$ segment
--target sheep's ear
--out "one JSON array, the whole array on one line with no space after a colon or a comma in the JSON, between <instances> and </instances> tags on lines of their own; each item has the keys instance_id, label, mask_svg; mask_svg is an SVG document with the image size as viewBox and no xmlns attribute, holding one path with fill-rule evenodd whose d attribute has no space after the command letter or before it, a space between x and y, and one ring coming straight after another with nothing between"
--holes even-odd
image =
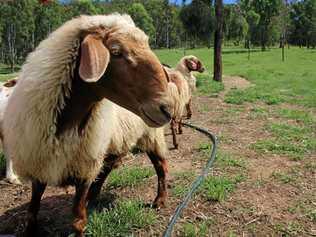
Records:
<instances>
[{"instance_id":1,"label":"sheep's ear","mask_svg":"<svg viewBox=\"0 0 316 237\"><path fill-rule=\"evenodd\" d=\"M16 79L11 79L13 80L10 80L3 84L3 86L8 87L14 87L16 85L17 81Z\"/></svg>"},{"instance_id":2,"label":"sheep's ear","mask_svg":"<svg viewBox=\"0 0 316 237\"><path fill-rule=\"evenodd\" d=\"M84 39L81 44L81 56L79 70L79 74L82 79L87 82L96 82L101 78L105 71L108 65L110 58L110 54L108 50L104 45L101 37L97 37L96 35L92 34L88 34Z\"/></svg>"}]
</instances>

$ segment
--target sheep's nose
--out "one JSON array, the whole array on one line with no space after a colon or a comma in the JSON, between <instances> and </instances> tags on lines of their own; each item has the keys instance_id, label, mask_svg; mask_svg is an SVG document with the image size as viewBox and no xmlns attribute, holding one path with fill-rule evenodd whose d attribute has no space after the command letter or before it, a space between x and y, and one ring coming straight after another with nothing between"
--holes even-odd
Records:
<instances>
[{"instance_id":1,"label":"sheep's nose","mask_svg":"<svg viewBox=\"0 0 316 237\"><path fill-rule=\"evenodd\" d=\"M171 108L166 105L161 105L160 108L161 111L165 116L169 121L171 118Z\"/></svg>"},{"instance_id":2,"label":"sheep's nose","mask_svg":"<svg viewBox=\"0 0 316 237\"><path fill-rule=\"evenodd\" d=\"M202 73L206 70L205 69L203 66L202 68L200 68L199 72Z\"/></svg>"}]
</instances>

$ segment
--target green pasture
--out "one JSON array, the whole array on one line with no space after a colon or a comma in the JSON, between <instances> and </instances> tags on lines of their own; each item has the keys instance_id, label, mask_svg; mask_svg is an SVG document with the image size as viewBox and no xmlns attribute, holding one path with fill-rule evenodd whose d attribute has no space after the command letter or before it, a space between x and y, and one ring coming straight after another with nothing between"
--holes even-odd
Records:
<instances>
[{"instance_id":1,"label":"green pasture","mask_svg":"<svg viewBox=\"0 0 316 237\"><path fill-rule=\"evenodd\" d=\"M295 161L307 159L310 154L316 150L315 122L316 92L316 50L310 50L293 47L285 50L285 62L281 61L281 49L275 48L262 52L258 50L252 50L249 60L247 50L236 48L223 48L223 70L224 75L240 76L245 78L253 84L245 90L234 89L226 94L224 101L235 106L224 112L231 117L243 112L245 108L238 106L247 103L251 104L252 108L249 116L255 120L265 120L266 124L264 128L270 135L269 139L259 139L249 146L254 151L258 154L276 154L285 156ZM143 208L144 203L137 199L125 199L119 201L109 208L101 207L91 213L86 232L88 236L130 236L142 229L147 229L153 226L159 225L159 213L149 209ZM238 184L247 178L247 161L242 157L237 157L219 150L216 163L218 177L208 177L197 193L201 200L213 202L223 202L238 188ZM213 63L213 50L205 48L191 50L175 49L154 50L162 62L174 67L183 55L196 55L204 64L207 70L202 74L197 74L198 82L198 91L195 96L199 95L216 97L218 93L224 89L224 84L212 81ZM144 180L151 178L155 174L152 168L126 167L115 171L111 174L107 183L107 189L118 189L141 186ZM174 185L169 194L175 198L183 197L195 175L195 171L175 175ZM180 229L182 236L207 236L207 227L213 223L210 219L194 223L182 223ZM298 170L274 172L270 177L274 181L283 184L290 183L294 185L299 181L300 176ZM11 73L8 67L0 64L0 82L15 77L17 73ZM206 144L199 144L197 149L202 157L209 153L210 147ZM0 155L0 171L4 174L5 164L4 157ZM307 209L308 218L315 218L315 209ZM306 169L315 168L315 164L311 163ZM203 110L208 111L207 105L203 105ZM274 118L272 122L268 118Z\"/></svg>"}]
</instances>

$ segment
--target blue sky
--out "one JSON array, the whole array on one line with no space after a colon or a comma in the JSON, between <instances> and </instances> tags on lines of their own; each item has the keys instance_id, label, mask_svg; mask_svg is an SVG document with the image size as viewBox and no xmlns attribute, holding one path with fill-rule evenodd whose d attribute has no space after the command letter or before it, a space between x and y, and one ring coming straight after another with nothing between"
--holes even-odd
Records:
<instances>
[{"instance_id":1,"label":"blue sky","mask_svg":"<svg viewBox=\"0 0 316 237\"><path fill-rule=\"evenodd\" d=\"M234 3L237 1L235 0L224 0L224 3L228 4L229 3ZM175 2L180 3L183 1L181 0L170 0L170 2L174 2L177 1Z\"/></svg>"}]
</instances>

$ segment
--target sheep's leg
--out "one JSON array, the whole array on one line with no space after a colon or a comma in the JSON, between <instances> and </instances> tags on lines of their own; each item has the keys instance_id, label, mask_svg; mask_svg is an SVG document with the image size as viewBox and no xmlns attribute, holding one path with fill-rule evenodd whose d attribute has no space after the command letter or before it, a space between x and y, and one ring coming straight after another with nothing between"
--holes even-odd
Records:
<instances>
[{"instance_id":1,"label":"sheep's leg","mask_svg":"<svg viewBox=\"0 0 316 237\"><path fill-rule=\"evenodd\" d=\"M13 184L21 184L21 183L18 178L15 174L13 170L13 166L12 161L7 155L6 157L6 177L7 181Z\"/></svg>"},{"instance_id":2,"label":"sheep's leg","mask_svg":"<svg viewBox=\"0 0 316 237\"><path fill-rule=\"evenodd\" d=\"M178 149L178 145L176 135L176 123L175 119L172 119L171 122L171 127L173 142L173 146L174 144L175 149Z\"/></svg>"},{"instance_id":3,"label":"sheep's leg","mask_svg":"<svg viewBox=\"0 0 316 237\"><path fill-rule=\"evenodd\" d=\"M32 192L31 201L29 205L27 216L27 226L24 235L27 236L36 236L37 224L37 215L40 208L40 204L41 198L45 190L46 186L46 184L42 183L37 180L33 180L35 181L32 181Z\"/></svg>"},{"instance_id":4,"label":"sheep's leg","mask_svg":"<svg viewBox=\"0 0 316 237\"><path fill-rule=\"evenodd\" d=\"M177 124L178 126L178 134L183 134L182 125L182 120L181 118Z\"/></svg>"},{"instance_id":5,"label":"sheep's leg","mask_svg":"<svg viewBox=\"0 0 316 237\"><path fill-rule=\"evenodd\" d=\"M108 155L104 161L104 164L102 169L95 181L91 184L88 194L88 196L87 198L89 202L95 200L99 194L102 188L103 184L108 176L112 170L112 169L117 167L120 160L120 157L116 155Z\"/></svg>"},{"instance_id":6,"label":"sheep's leg","mask_svg":"<svg viewBox=\"0 0 316 237\"><path fill-rule=\"evenodd\" d=\"M75 188L76 186L76 191L74 199L73 213L75 218L72 224L75 232L75 236L78 237L83 237L84 235L84 229L87 223L87 213L86 208L87 200L87 196L89 189L91 183L85 180L76 183Z\"/></svg>"},{"instance_id":7,"label":"sheep's leg","mask_svg":"<svg viewBox=\"0 0 316 237\"><path fill-rule=\"evenodd\" d=\"M156 171L156 173L158 177L158 190L157 195L153 203L153 207L156 208L160 208L165 206L167 195L166 182L166 178L168 173L167 162L165 158L155 152L147 152L148 155Z\"/></svg>"},{"instance_id":8,"label":"sheep's leg","mask_svg":"<svg viewBox=\"0 0 316 237\"><path fill-rule=\"evenodd\" d=\"M187 115L187 119L190 119L192 116L192 108L191 110L192 99L190 99L188 103L186 105Z\"/></svg>"}]
</instances>

